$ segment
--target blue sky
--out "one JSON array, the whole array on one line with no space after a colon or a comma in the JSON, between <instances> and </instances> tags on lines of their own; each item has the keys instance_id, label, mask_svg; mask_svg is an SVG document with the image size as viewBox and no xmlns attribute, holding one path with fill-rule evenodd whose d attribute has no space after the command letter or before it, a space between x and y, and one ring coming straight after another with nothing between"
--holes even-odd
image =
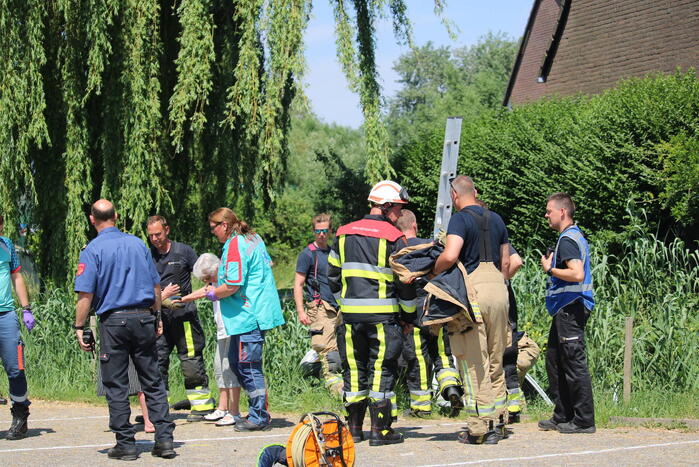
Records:
<instances>
[{"instance_id":1,"label":"blue sky","mask_svg":"<svg viewBox=\"0 0 699 467\"><path fill-rule=\"evenodd\" d=\"M523 32L534 0L447 0L446 14L458 28L456 40L452 41L438 18L433 12L434 1L430 0L407 0L408 15L412 22L415 43L419 46L431 41L436 45L447 45L453 48L472 45L487 32L503 32L514 38L519 38ZM305 39L307 68L304 84L314 112L320 119L328 123L335 123L356 128L363 122L357 96L350 92L336 56L333 14L329 0L315 0ZM396 74L392 68L399 56L407 51L407 47L397 45L393 33L390 19L383 19L377 25L377 44L376 57L384 96L392 96L399 87Z\"/></svg>"}]
</instances>

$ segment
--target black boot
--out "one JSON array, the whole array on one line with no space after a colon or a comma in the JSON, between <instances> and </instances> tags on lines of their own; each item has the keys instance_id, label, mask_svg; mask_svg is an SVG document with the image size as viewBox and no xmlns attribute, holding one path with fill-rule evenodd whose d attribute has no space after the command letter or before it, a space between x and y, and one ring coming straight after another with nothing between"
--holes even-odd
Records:
<instances>
[{"instance_id":1,"label":"black boot","mask_svg":"<svg viewBox=\"0 0 699 467\"><path fill-rule=\"evenodd\" d=\"M445 400L450 402L451 410L450 417L454 417L458 416L461 410L464 406L463 399L463 387L455 385L451 385L443 389L442 396Z\"/></svg>"},{"instance_id":2,"label":"black boot","mask_svg":"<svg viewBox=\"0 0 699 467\"><path fill-rule=\"evenodd\" d=\"M26 437L28 428L27 419L29 415L28 405L14 403L11 409L11 413L13 417L11 425L7 433L6 438L8 440L18 440Z\"/></svg>"},{"instance_id":3,"label":"black boot","mask_svg":"<svg viewBox=\"0 0 699 467\"><path fill-rule=\"evenodd\" d=\"M392 418L391 412L392 406L390 399L383 399L369 405L371 420L371 437L369 443L371 446L375 446L402 443L404 441L402 434L396 432L391 428Z\"/></svg>"},{"instance_id":4,"label":"black boot","mask_svg":"<svg viewBox=\"0 0 699 467\"><path fill-rule=\"evenodd\" d=\"M355 443L363 441L365 440L362 428L368 402L369 400L365 399L359 402L349 404L346 406L347 414L346 418L350 432Z\"/></svg>"},{"instance_id":5,"label":"black boot","mask_svg":"<svg viewBox=\"0 0 699 467\"><path fill-rule=\"evenodd\" d=\"M499 440L501 440L509 438L509 432L506 426L505 422L504 415L500 415L499 421L495 426L494 430ZM492 428L492 421L491 426Z\"/></svg>"}]
</instances>

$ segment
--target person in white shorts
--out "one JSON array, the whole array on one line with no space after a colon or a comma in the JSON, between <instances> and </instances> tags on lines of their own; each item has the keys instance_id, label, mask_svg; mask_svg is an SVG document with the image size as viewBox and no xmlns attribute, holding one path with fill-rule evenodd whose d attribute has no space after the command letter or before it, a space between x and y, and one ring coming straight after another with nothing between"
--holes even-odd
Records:
<instances>
[{"instance_id":1,"label":"person in white shorts","mask_svg":"<svg viewBox=\"0 0 699 467\"><path fill-rule=\"evenodd\" d=\"M218 408L203 418L208 421L215 421L216 426L226 426L233 425L241 418L239 404L241 386L235 374L229 364L229 347L231 339L226 331L222 320L219 301L213 302L214 317L217 327L217 344L214 365L215 378L220 392ZM193 265L193 275L206 283L215 283L220 261L213 253L203 253Z\"/></svg>"}]
</instances>

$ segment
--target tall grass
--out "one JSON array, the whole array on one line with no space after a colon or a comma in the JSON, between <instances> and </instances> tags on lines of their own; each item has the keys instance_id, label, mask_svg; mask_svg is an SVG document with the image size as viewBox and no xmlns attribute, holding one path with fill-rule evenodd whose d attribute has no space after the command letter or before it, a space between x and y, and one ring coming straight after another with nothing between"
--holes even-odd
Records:
<instances>
[{"instance_id":1,"label":"tall grass","mask_svg":"<svg viewBox=\"0 0 699 467\"><path fill-rule=\"evenodd\" d=\"M594 286L597 305L588 322L586 336L589 362L597 397L613 399L621 393L623 361L624 321L626 316L634 317L633 382L634 394L695 394L689 399L697 401L699 393L699 253L689 250L680 242L664 243L651 234L640 223L628 232L620 253L611 255L603 241L591 241ZM92 356L78 349L71 325L74 319L74 295L66 290L53 290L33 298L38 325L31 335L22 330L26 345L27 370L31 395L38 398L95 401L94 372L95 364ZM297 364L310 346L307 329L296 321L293 304L290 299L283 304L287 324L268 332L264 356L272 410L284 412L295 412L322 408L337 409L340 403L330 397L318 379L302 377ZM550 320L544 306L545 275L539 265L539 251L525 253L525 265L513 281L519 305L520 326L545 350ZM208 338L205 357L211 387L215 386L212 370L215 340L215 326L210 303L199 303L199 315ZM172 354L171 391L175 397L184 397L183 381L175 353ZM546 378L542 352L541 360L533 369L534 374L545 387ZM0 385L0 393L7 389L6 382ZM399 397L399 402L406 406L407 398Z\"/></svg>"}]
</instances>

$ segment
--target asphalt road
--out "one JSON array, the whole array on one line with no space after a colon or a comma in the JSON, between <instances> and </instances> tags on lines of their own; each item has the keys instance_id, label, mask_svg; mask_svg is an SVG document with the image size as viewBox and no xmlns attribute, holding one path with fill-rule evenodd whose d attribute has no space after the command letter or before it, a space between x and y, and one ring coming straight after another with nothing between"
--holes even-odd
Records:
<instances>
[{"instance_id":1,"label":"asphalt road","mask_svg":"<svg viewBox=\"0 0 699 467\"><path fill-rule=\"evenodd\" d=\"M514 432L510 438L494 446L472 446L459 444L455 434L465 426L458 420L426 420L402 419L395 425L407 437L404 444L371 448L365 441L357 446L357 466L408 466L412 467L482 465L544 465L627 466L650 465L699 465L699 433L658 429L632 428L602 429L591 435L565 435L554 432L540 432L534 423L513 424ZM31 406L28 438L16 442L3 439L10 423L9 408L0 406L0 466L57 465L119 465L119 461L107 459L106 450L114 444L114 437L107 427L107 408L75 404L36 402ZM177 457L170 461L150 456L153 434L137 433L137 444L142 454L134 464L211 465L253 466L261 446L275 442L285 443L298 416L275 415L272 431L248 434L235 432L232 427L219 427L206 423L186 423L185 412L174 412ZM364 428L369 429L368 419Z\"/></svg>"}]
</instances>

